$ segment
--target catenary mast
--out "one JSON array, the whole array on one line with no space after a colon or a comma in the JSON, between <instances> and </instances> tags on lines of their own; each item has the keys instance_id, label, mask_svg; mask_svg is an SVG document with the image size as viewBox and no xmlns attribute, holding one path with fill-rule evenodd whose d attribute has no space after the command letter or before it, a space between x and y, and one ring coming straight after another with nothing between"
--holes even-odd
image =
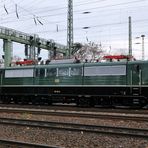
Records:
<instances>
[{"instance_id":1,"label":"catenary mast","mask_svg":"<svg viewBox=\"0 0 148 148\"><path fill-rule=\"evenodd\" d=\"M68 8L67 23L67 40L68 54L69 59L71 57L71 53L73 45L73 0L68 0Z\"/></svg>"},{"instance_id":2,"label":"catenary mast","mask_svg":"<svg viewBox=\"0 0 148 148\"><path fill-rule=\"evenodd\" d=\"M129 16L129 56L132 56L132 27L131 16Z\"/></svg>"}]
</instances>

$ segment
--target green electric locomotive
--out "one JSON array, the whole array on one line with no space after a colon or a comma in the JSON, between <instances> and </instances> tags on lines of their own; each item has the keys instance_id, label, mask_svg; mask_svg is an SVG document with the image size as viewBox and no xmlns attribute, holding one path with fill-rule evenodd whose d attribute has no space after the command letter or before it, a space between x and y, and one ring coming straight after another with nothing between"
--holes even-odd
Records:
<instances>
[{"instance_id":1,"label":"green electric locomotive","mask_svg":"<svg viewBox=\"0 0 148 148\"><path fill-rule=\"evenodd\" d=\"M79 106L118 106L141 107L145 107L148 103L148 61L125 61L123 62L108 62L100 63L102 62L90 63L57 63L59 62L52 63L52 62L47 65L41 65L19 66L4 68L0 68L0 101L3 103L17 103L24 104L22 103L37 104L42 104L63 103L74 103Z\"/></svg>"}]
</instances>

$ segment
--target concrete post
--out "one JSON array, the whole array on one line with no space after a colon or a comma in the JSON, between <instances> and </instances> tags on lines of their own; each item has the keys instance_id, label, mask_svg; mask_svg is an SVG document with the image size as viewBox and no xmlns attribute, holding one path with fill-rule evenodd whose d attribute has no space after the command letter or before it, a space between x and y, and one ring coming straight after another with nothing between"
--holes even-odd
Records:
<instances>
[{"instance_id":1,"label":"concrete post","mask_svg":"<svg viewBox=\"0 0 148 148\"><path fill-rule=\"evenodd\" d=\"M4 62L5 60L4 65L6 67L10 67L11 65L12 58L13 54L12 55L13 51L13 45L12 41L8 39L9 40L4 39L3 42L4 56Z\"/></svg>"}]
</instances>

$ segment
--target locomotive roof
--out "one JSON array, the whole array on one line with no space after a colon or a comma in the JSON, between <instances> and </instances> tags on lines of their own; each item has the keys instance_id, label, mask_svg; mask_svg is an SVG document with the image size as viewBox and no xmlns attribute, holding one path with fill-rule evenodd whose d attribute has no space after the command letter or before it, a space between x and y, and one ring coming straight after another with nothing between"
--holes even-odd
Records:
<instances>
[{"instance_id":1,"label":"locomotive roof","mask_svg":"<svg viewBox=\"0 0 148 148\"><path fill-rule=\"evenodd\" d=\"M84 64L87 66L94 65L101 65L99 66L107 65L111 66L112 65L120 65L124 64L123 65L128 63L129 64L147 64L148 62L148 61L126 61L122 62L118 61L120 62L104 62L90 63L50 63L47 65L37 65L21 66L10 67L4 68L5 67L1 68L0 69L26 69L39 68L54 67L66 67L64 66L69 67L82 66Z\"/></svg>"}]
</instances>

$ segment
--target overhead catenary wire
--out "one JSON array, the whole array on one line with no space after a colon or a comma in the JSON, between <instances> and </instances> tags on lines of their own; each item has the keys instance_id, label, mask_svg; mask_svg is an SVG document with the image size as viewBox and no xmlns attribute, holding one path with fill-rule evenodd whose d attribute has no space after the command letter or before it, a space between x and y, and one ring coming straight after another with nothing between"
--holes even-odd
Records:
<instances>
[{"instance_id":1,"label":"overhead catenary wire","mask_svg":"<svg viewBox=\"0 0 148 148\"><path fill-rule=\"evenodd\" d=\"M128 23L127 21L125 21L121 22L109 23L103 24L99 24L88 27L90 28L95 28L102 27L113 26L124 25ZM134 20L133 23L139 23L144 22L148 22L148 19L143 19L145 20ZM54 30L50 31L51 30L47 30L43 31L39 31L35 33L43 33L56 32ZM74 28L74 30L80 30L85 28L82 27L76 27L78 28ZM67 31L67 28L63 29L59 31Z\"/></svg>"},{"instance_id":2,"label":"overhead catenary wire","mask_svg":"<svg viewBox=\"0 0 148 148\"><path fill-rule=\"evenodd\" d=\"M9 14L7 9L4 3L4 9L7 14Z\"/></svg>"},{"instance_id":3,"label":"overhead catenary wire","mask_svg":"<svg viewBox=\"0 0 148 148\"><path fill-rule=\"evenodd\" d=\"M59 9L60 10L59 8L50 8L47 12L47 9L43 9L47 7L43 7L40 9L37 8L28 10L28 8L34 5L33 3L28 7L25 7L25 5L27 6L27 2L26 2L22 0L22 2L20 1L19 0L20 4L17 3L18 9L19 20L17 20L15 15L12 14L16 13L15 9L13 12L8 6L6 2L6 8L9 13L9 15L6 14L6 12L5 10L4 17L1 21L2 24L8 24L9 22L13 22L19 25L19 23L21 24L22 21L24 27L25 24L27 26L25 23L25 22L29 22L30 19L31 21L33 26L33 24L35 25L38 27L40 25L36 25L37 24L40 24L42 27L44 23L44 26L50 25L51 26L52 25L56 27L60 25L60 29L58 27L58 31L55 28L50 30L46 27L42 28L40 28L39 32L38 30L39 34L44 34L44 33L48 34L49 33L54 34L62 32L66 32L66 19L62 20L66 15L66 11L62 13L56 13L60 11L54 12ZM119 2L112 4L103 3L103 5L97 6L92 6L91 3L92 2L95 4L99 4L96 0L95 1L79 1L79 2L75 3L74 7L80 9L75 9L75 13L76 17L75 21L81 20L79 21L84 22L91 22L90 19L90 18L94 18L94 20L97 16L97 13L96 16L92 12L92 15L85 17L87 16L80 16L83 11L88 10L84 7L82 6L86 6L90 5L89 10L92 11L100 12L100 14L103 17L107 15L107 9L111 10L108 13L112 14L111 13L113 12L111 8L113 8L118 11L119 10L120 12L120 9L116 9L116 6L126 6L128 5L128 7L133 6L134 6L134 8L136 3L144 4L145 0L141 1L138 0L130 1L130 3L124 2ZM106 21L99 24L95 23L89 24L84 23L87 25L91 25L90 26L89 32L92 32L92 29L99 28L107 27L111 27L114 25L107 25ZM85 26L76 26L75 30L77 34L77 30L78 31L83 29L81 28ZM32 2L36 2L36 4L38 4L42 1L40 0L33 0ZM146 21L139 21L144 25ZM65 6L66 7L63 6L61 10L68 8ZM133 22L133 24L135 24L139 23L138 20L137 22ZM29 23L28 25L28 29L29 27L32 28ZM120 26L119 24L116 24L115 27ZM140 8L141 5L137 6L135 7L139 8ZM128 23L125 20L126 23L122 24L125 25ZM133 14L136 13L136 10L134 12L132 11ZM24 28L20 25L20 29L21 27L22 29ZM135 9L131 7L130 10L133 9ZM116 16L114 13L112 16ZM119 21L119 23L122 23L122 21ZM38 31L34 31L35 34ZM48 14L51 12L52 12L52 14ZM52 23L47 23L49 21ZM111 23L113 22L109 23L107 24L113 24ZM65 30L63 27L65 25ZM10 2L10 0L6 1L9 2ZM61 16L61 20L59 19ZM34 22L34 17L35 19L35 21ZM39 21L37 19L38 17ZM81 24L82 23L78 24L81 25ZM30 31L32 29L28 30ZM46 4L47 0L45 3ZM125 7L123 8L126 9ZM5 18L6 15L6 20ZM36 24L35 24L35 23L36 20ZM41 23L38 22L40 21ZM10 19L9 17L10 15ZM57 20L56 18L57 16ZM61 26L62 25L63 25L62 27Z\"/></svg>"},{"instance_id":4,"label":"overhead catenary wire","mask_svg":"<svg viewBox=\"0 0 148 148\"><path fill-rule=\"evenodd\" d=\"M86 20L90 18L96 18L95 14L94 16L91 16L86 18L82 18L82 17L76 17L75 20L79 20L82 21L82 20ZM7 20L1 21L2 25L3 23L11 23L11 22L16 22L16 20L7 21ZM55 22L52 22L50 21L50 23L55 23L56 24L56 23L61 23L66 21L66 19L61 21L55 21ZM28 18L23 16L23 18L20 21L24 21L29 19L32 19L32 17ZM47 16L42 16L37 18L46 18L46 17L50 17L53 16L54 17L55 15L47 15ZM142 6L138 8L143 8L147 6ZM105 15L101 15L101 17L104 17ZM111 14L111 12L108 12L109 14ZM64 15L65 15L65 12ZM105 14L108 15L108 14ZM61 15L61 13L60 14ZM25 18L23 19L23 18ZM135 8L135 7L134 7ZM136 11L136 10L135 11ZM102 12L103 13L103 12ZM58 15L58 14L57 14Z\"/></svg>"},{"instance_id":5,"label":"overhead catenary wire","mask_svg":"<svg viewBox=\"0 0 148 148\"><path fill-rule=\"evenodd\" d=\"M19 19L18 10L17 4L15 4L15 10L17 18Z\"/></svg>"},{"instance_id":6,"label":"overhead catenary wire","mask_svg":"<svg viewBox=\"0 0 148 148\"><path fill-rule=\"evenodd\" d=\"M35 15L35 14L28 11L17 4L12 0L11 1L15 6L15 12L18 19L19 19L18 8L18 7L22 10L26 11L26 12L30 14L28 15L33 15L35 17L32 19L36 18L36 19L39 23L39 24L43 25L43 23L39 20L38 16ZM34 19L34 21L35 21L35 20Z\"/></svg>"},{"instance_id":7,"label":"overhead catenary wire","mask_svg":"<svg viewBox=\"0 0 148 148\"><path fill-rule=\"evenodd\" d=\"M28 13L28 10L24 10L27 11ZM137 2L139 2L138 0ZM120 5L119 3L118 5ZM121 3L121 5L122 5L122 4ZM110 5L109 4L109 6L110 6ZM23 7L23 9L24 9L24 8ZM44 9L44 8L43 7L43 9ZM59 8L58 7L58 9L59 9ZM29 11L29 13L30 13L30 12Z\"/></svg>"},{"instance_id":8,"label":"overhead catenary wire","mask_svg":"<svg viewBox=\"0 0 148 148\"><path fill-rule=\"evenodd\" d=\"M112 5L108 5L96 7L89 8L89 9L90 10L99 9L106 8L111 7L109 8L122 5L126 5L138 3L143 1L147 1L145 0L135 0L135 1L120 3ZM28 14L29 15L36 15L33 13L38 13L38 12L33 12L21 7L22 6L17 6L20 7L24 12L25 10ZM45 8L43 8L46 13L49 11L50 13L50 11L54 11L62 9L67 9L67 7L60 7L62 8L50 9L52 10L48 9L50 10L45 10ZM76 12L74 13L81 12L88 10L88 9L84 9L77 11L78 10L73 11ZM76 5L75 7L88 4L90 3L84 3L86 4ZM55 16L60 15L62 14L60 13L59 14L51 15L47 15L50 16ZM65 13L61 13L63 14L65 14ZM43 16L42 16L40 17L45 17ZM39 12L39 14L40 13L42 12ZM96 3L98 3L97 1Z\"/></svg>"}]
</instances>

